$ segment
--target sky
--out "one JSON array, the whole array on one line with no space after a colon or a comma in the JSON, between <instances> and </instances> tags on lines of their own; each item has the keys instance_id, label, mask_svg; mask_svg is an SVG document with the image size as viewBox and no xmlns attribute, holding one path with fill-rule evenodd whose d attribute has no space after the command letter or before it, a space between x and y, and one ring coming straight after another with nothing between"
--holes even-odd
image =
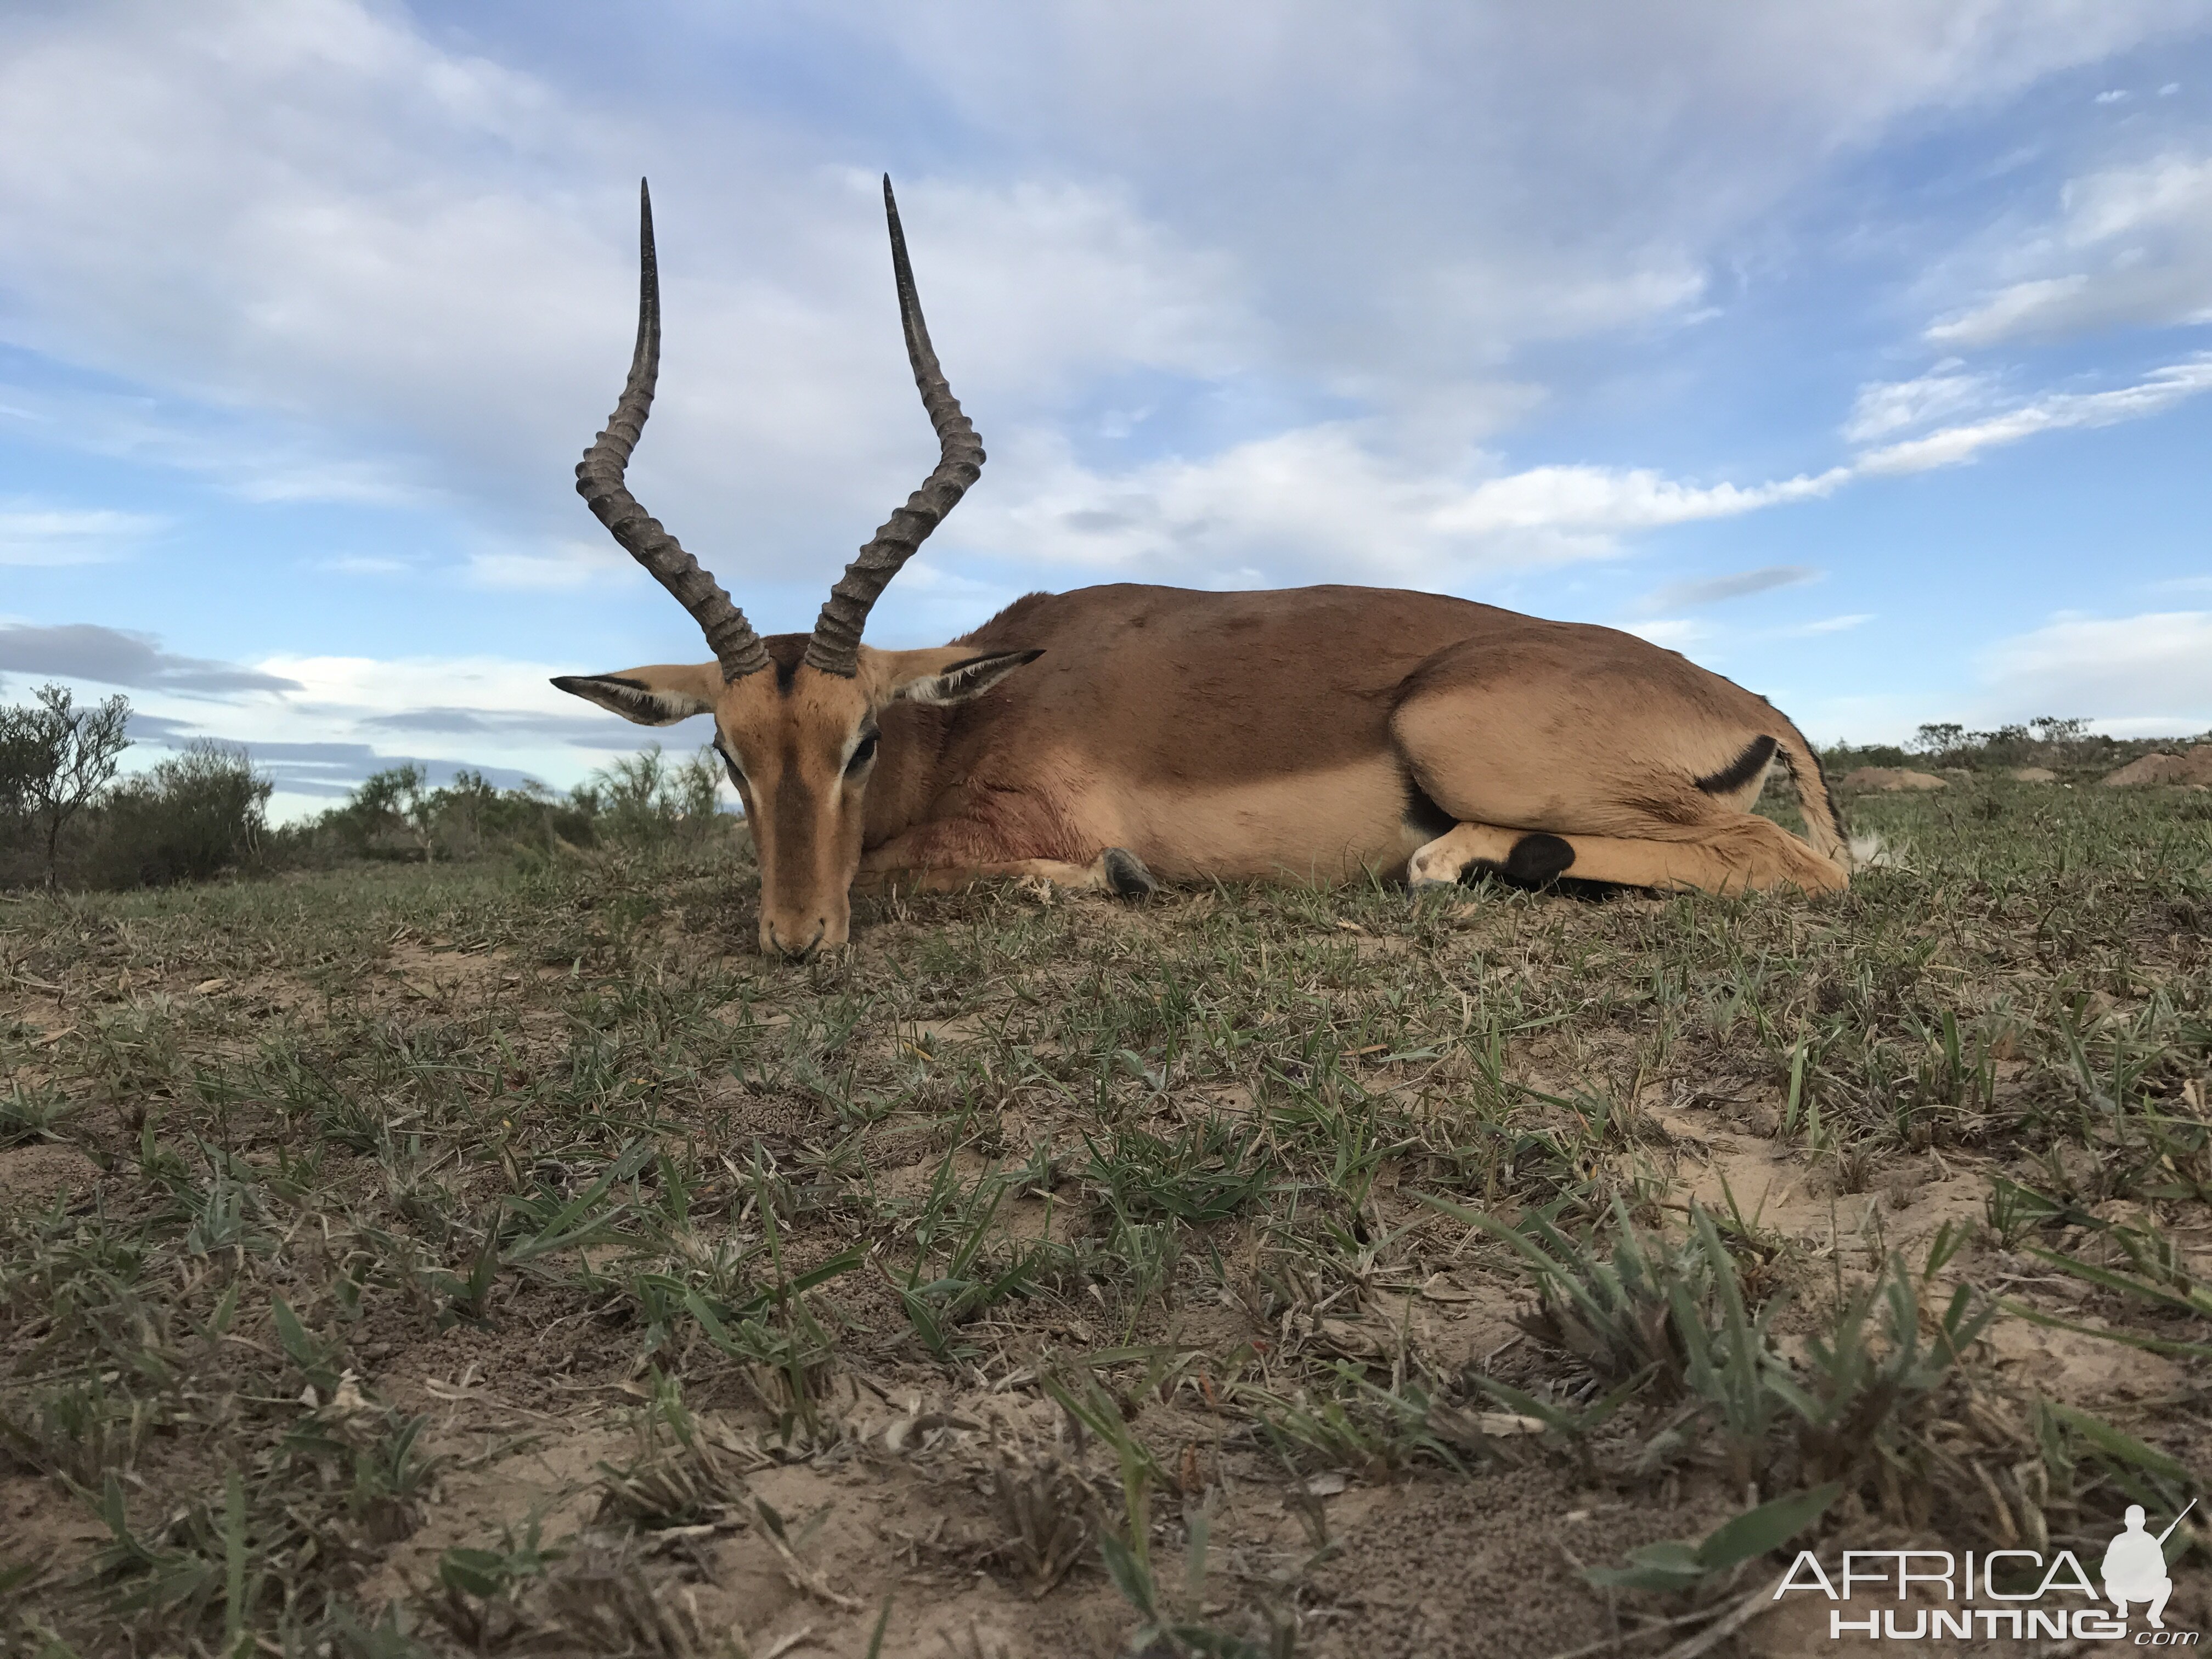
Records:
<instances>
[{"instance_id":1,"label":"sky","mask_svg":"<svg viewBox=\"0 0 2212 1659\"><path fill-rule=\"evenodd\" d=\"M368 771L407 759L566 787L654 735L682 750L708 739L703 719L651 734L552 690L548 677L708 656L691 621L600 529L573 492L573 467L618 393L635 322L636 180L652 179L666 324L660 392L630 483L765 631L806 628L844 562L936 459L899 338L877 181L891 174L939 356L991 454L981 480L877 606L868 637L887 647L945 642L1024 592L1128 580L1222 589L1333 581L1420 588L1638 632L1769 696L1818 742L1895 740L1923 723L2084 717L2116 735L2191 734L2212 720L2212 0L1865 0L1849 7L1593 0L1545 7L1291 0L659 3L9 0L0 10L0 701L49 681L132 701L137 765L198 737L244 744L276 781L280 816L331 805Z\"/></svg>"}]
</instances>

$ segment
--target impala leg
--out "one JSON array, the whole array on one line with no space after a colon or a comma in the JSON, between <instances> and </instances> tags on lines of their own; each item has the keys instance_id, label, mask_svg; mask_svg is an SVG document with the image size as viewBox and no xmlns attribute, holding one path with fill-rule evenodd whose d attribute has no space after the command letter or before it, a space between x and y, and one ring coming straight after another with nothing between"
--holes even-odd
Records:
<instances>
[{"instance_id":1,"label":"impala leg","mask_svg":"<svg viewBox=\"0 0 2212 1659\"><path fill-rule=\"evenodd\" d=\"M1416 892L1458 884L1470 872L1498 871L1516 880L1539 882L1552 878L1577 862L1570 842L1556 836L1515 830L1482 823L1460 823L1443 836L1420 848L1408 859L1408 884Z\"/></svg>"},{"instance_id":2,"label":"impala leg","mask_svg":"<svg viewBox=\"0 0 2212 1659\"><path fill-rule=\"evenodd\" d=\"M1669 891L1694 890L1725 895L1776 887L1816 892L1839 890L1848 884L1847 872L1770 820L1745 812L1680 830L1679 838L1650 839L1532 832L1465 822L1418 850L1408 862L1408 879L1416 891L1455 884L1471 872L1496 872L1515 880L1540 884L1568 874L1580 879Z\"/></svg>"}]
</instances>

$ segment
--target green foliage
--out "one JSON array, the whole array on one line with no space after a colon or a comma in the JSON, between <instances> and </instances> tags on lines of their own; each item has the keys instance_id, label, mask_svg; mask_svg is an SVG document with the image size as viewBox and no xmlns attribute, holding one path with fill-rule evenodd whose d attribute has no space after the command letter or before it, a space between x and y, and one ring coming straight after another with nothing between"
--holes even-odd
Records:
<instances>
[{"instance_id":1,"label":"green foliage","mask_svg":"<svg viewBox=\"0 0 2212 1659\"><path fill-rule=\"evenodd\" d=\"M718 792L722 776L720 763L710 745L688 760L671 764L656 742L633 756L617 757L577 791L573 799L591 815L595 833L617 843L651 849L702 836L716 825Z\"/></svg>"},{"instance_id":2,"label":"green foliage","mask_svg":"<svg viewBox=\"0 0 2212 1659\"><path fill-rule=\"evenodd\" d=\"M1267 1191L1271 1172L1258 1154L1259 1134L1211 1116L1183 1127L1170 1139L1139 1128L1118 1129L1103 1140L1085 1139L1091 1156L1089 1176L1103 1188L1118 1214L1143 1220L1164 1215L1190 1224L1222 1220L1238 1213Z\"/></svg>"},{"instance_id":3,"label":"green foliage","mask_svg":"<svg viewBox=\"0 0 2212 1659\"><path fill-rule=\"evenodd\" d=\"M1923 1329L1922 1295L1926 1281L1957 1247L1952 1229L1940 1232L1920 1274L1893 1255L1873 1281L1843 1297L1826 1325L1807 1334L1802 1366L1784 1360L1769 1332L1782 1298L1749 1301L1736 1263L1711 1216L1692 1206L1688 1237L1679 1243L1639 1231L1620 1205L1612 1212L1610 1248L1566 1237L1539 1213L1526 1218L1520 1230L1429 1194L1425 1202L1507 1243L1537 1282L1539 1307L1523 1325L1543 1340L1572 1352L1603 1380L1650 1381L1662 1395L1686 1395L1710 1431L1733 1486L1751 1486L1773 1458L1779 1429L1794 1419L1800 1465L1812 1480L1893 1478L1918 1452L1914 1435L1939 1390L1999 1312L1960 1284L1929 1332ZM1474 1377L1474 1385L1577 1442L1589 1431L1571 1417L1490 1379ZM1691 1443L1680 1423L1662 1431L1645 1449L1647 1463L1674 1454Z\"/></svg>"},{"instance_id":4,"label":"green foliage","mask_svg":"<svg viewBox=\"0 0 2212 1659\"><path fill-rule=\"evenodd\" d=\"M619 1466L602 1462L596 1467L600 1498L597 1517L647 1529L696 1527L744 1513L752 1497L741 1474L708 1438L704 1429L684 1401L680 1380L653 1369L648 1374L651 1400L634 1415L635 1442L632 1455Z\"/></svg>"},{"instance_id":5,"label":"green foliage","mask_svg":"<svg viewBox=\"0 0 2212 1659\"><path fill-rule=\"evenodd\" d=\"M1990 730L1969 730L1959 722L1923 722L1904 744L1840 744L1821 750L1821 760L1832 780L1861 766L1887 769L1930 766L1979 772L1999 772L2033 765L2058 772L2100 775L2146 753L2181 744L2212 741L2212 732L2192 738L2122 739L2090 732L2087 719L2045 716Z\"/></svg>"},{"instance_id":6,"label":"green foliage","mask_svg":"<svg viewBox=\"0 0 2212 1659\"><path fill-rule=\"evenodd\" d=\"M1777 1366L1767 1384L1797 1416L1804 1467L1816 1477L1860 1474L1885 1461L1895 1465L1903 1455L1901 1443L1934 1396L2000 1311L1993 1301L1977 1309L1970 1286L1957 1285L1930 1333L1923 1330L1922 1279L1893 1255L1875 1280L1846 1297L1827 1329L1808 1336L1806 1369L1802 1379Z\"/></svg>"},{"instance_id":7,"label":"green foliage","mask_svg":"<svg viewBox=\"0 0 2212 1659\"><path fill-rule=\"evenodd\" d=\"M25 866L40 867L49 888L58 883L61 833L114 777L121 752L127 747L128 701L118 695L88 708L78 708L69 689L52 683L39 689L31 704L0 708L0 884L21 877Z\"/></svg>"},{"instance_id":8,"label":"green foliage","mask_svg":"<svg viewBox=\"0 0 2212 1659\"><path fill-rule=\"evenodd\" d=\"M27 1085L19 1080L9 1083L7 1095L0 1099L0 1148L37 1140L60 1140L62 1126L77 1105L50 1085Z\"/></svg>"},{"instance_id":9,"label":"green foliage","mask_svg":"<svg viewBox=\"0 0 2212 1659\"><path fill-rule=\"evenodd\" d=\"M2054 768L2087 766L2106 759L2115 764L2121 751L2116 740L2092 736L2086 718L2040 717L2023 724L2008 724L1990 731L1968 731L1957 723L1931 723L1920 725L1909 748L1937 763L1972 767L2008 767L2040 765Z\"/></svg>"},{"instance_id":10,"label":"green foliage","mask_svg":"<svg viewBox=\"0 0 2212 1659\"><path fill-rule=\"evenodd\" d=\"M516 1606L524 1592L568 1553L565 1547L546 1545L543 1540L543 1516L532 1512L520 1529L505 1528L497 1547L453 1547L441 1553L437 1563L438 1599L431 1602L431 1611L452 1634L475 1648L483 1649L512 1634L522 1622Z\"/></svg>"},{"instance_id":11,"label":"green foliage","mask_svg":"<svg viewBox=\"0 0 2212 1659\"><path fill-rule=\"evenodd\" d=\"M283 837L284 855L299 862L333 854L374 860L441 862L507 854L545 855L563 848L605 847L650 853L704 845L726 834L735 820L719 809L720 763L708 747L690 760L672 763L654 743L636 755L618 758L563 796L533 781L507 790L494 786L481 773L462 769L446 785L432 787L425 768L413 762L371 775L344 804Z\"/></svg>"},{"instance_id":12,"label":"green foliage","mask_svg":"<svg viewBox=\"0 0 2212 1659\"><path fill-rule=\"evenodd\" d=\"M1707 1334L1718 1281L1726 1280L1731 1336L1744 1348L1742 1304L1730 1260L1703 1212L1690 1240L1678 1243L1637 1227L1620 1200L1613 1201L1610 1249L1601 1249L1595 1234L1584 1240L1571 1239L1540 1212L1530 1212L1518 1228L1437 1195L1422 1194L1422 1200L1455 1219L1484 1231L1510 1246L1534 1279L1540 1302L1528 1326L1543 1340L1571 1352L1607 1382L1649 1376L1665 1394L1680 1394L1693 1379L1711 1382L1720 1375ZM1732 1374L1741 1363L1721 1338L1722 1365Z\"/></svg>"},{"instance_id":13,"label":"green foliage","mask_svg":"<svg viewBox=\"0 0 2212 1659\"><path fill-rule=\"evenodd\" d=\"M96 836L83 861L87 884L108 888L159 886L210 878L226 871L252 867L259 859L265 833L264 810L274 784L254 770L245 750L195 741L180 755L117 784L101 805Z\"/></svg>"}]
</instances>

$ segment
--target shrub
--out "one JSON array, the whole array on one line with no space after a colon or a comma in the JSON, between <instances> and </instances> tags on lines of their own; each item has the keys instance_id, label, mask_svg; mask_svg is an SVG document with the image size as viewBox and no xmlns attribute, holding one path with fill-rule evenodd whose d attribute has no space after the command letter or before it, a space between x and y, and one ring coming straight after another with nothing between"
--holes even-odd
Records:
<instances>
[{"instance_id":1,"label":"shrub","mask_svg":"<svg viewBox=\"0 0 2212 1659\"><path fill-rule=\"evenodd\" d=\"M651 744L635 756L620 758L593 774L591 781L574 793L574 801L591 815L595 837L622 845L652 848L700 839L722 827L717 797L720 772L710 749L687 761L671 765L659 744Z\"/></svg>"},{"instance_id":2,"label":"shrub","mask_svg":"<svg viewBox=\"0 0 2212 1659\"><path fill-rule=\"evenodd\" d=\"M114 787L103 804L84 871L87 884L105 887L161 885L208 878L255 863L260 853L271 781L254 771L246 751L210 742L194 742L183 753Z\"/></svg>"},{"instance_id":3,"label":"shrub","mask_svg":"<svg viewBox=\"0 0 2212 1659\"><path fill-rule=\"evenodd\" d=\"M358 787L344 805L329 811L313 823L289 828L277 836L282 862L301 863L337 856L407 861L462 860L519 852L549 853L560 847L616 846L648 849L703 843L737 822L718 808L719 767L708 750L690 760L671 763L657 744L634 756L620 758L563 797L532 780L516 788L501 789L478 772L462 769L445 786L431 788L424 768L411 763L374 774Z\"/></svg>"}]
</instances>

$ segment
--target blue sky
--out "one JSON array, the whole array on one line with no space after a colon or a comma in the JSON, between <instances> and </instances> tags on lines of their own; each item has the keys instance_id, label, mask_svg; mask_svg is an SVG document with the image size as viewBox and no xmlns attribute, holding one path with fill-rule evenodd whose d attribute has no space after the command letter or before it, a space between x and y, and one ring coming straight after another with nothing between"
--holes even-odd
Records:
<instances>
[{"instance_id":1,"label":"blue sky","mask_svg":"<svg viewBox=\"0 0 2212 1659\"><path fill-rule=\"evenodd\" d=\"M1419 586L1640 631L1769 696L1818 739L1896 738L1922 721L2083 715L2125 735L2212 727L2212 3L1869 0L1855 7L1212 4L659 5L14 3L0 18L0 696L50 678L133 698L143 762L195 733L246 742L300 811L398 756L568 784L644 734L550 689L546 676L706 655L687 617L607 539L572 492L570 471L617 392L633 319L635 179L653 179L668 331L661 394L632 483L766 629L805 627L844 560L934 459L899 343L874 179L893 174L940 356L992 453L981 483L878 607L870 638L894 647L949 639L1024 591L1126 579L1228 587L1327 580Z\"/></svg>"}]
</instances>

